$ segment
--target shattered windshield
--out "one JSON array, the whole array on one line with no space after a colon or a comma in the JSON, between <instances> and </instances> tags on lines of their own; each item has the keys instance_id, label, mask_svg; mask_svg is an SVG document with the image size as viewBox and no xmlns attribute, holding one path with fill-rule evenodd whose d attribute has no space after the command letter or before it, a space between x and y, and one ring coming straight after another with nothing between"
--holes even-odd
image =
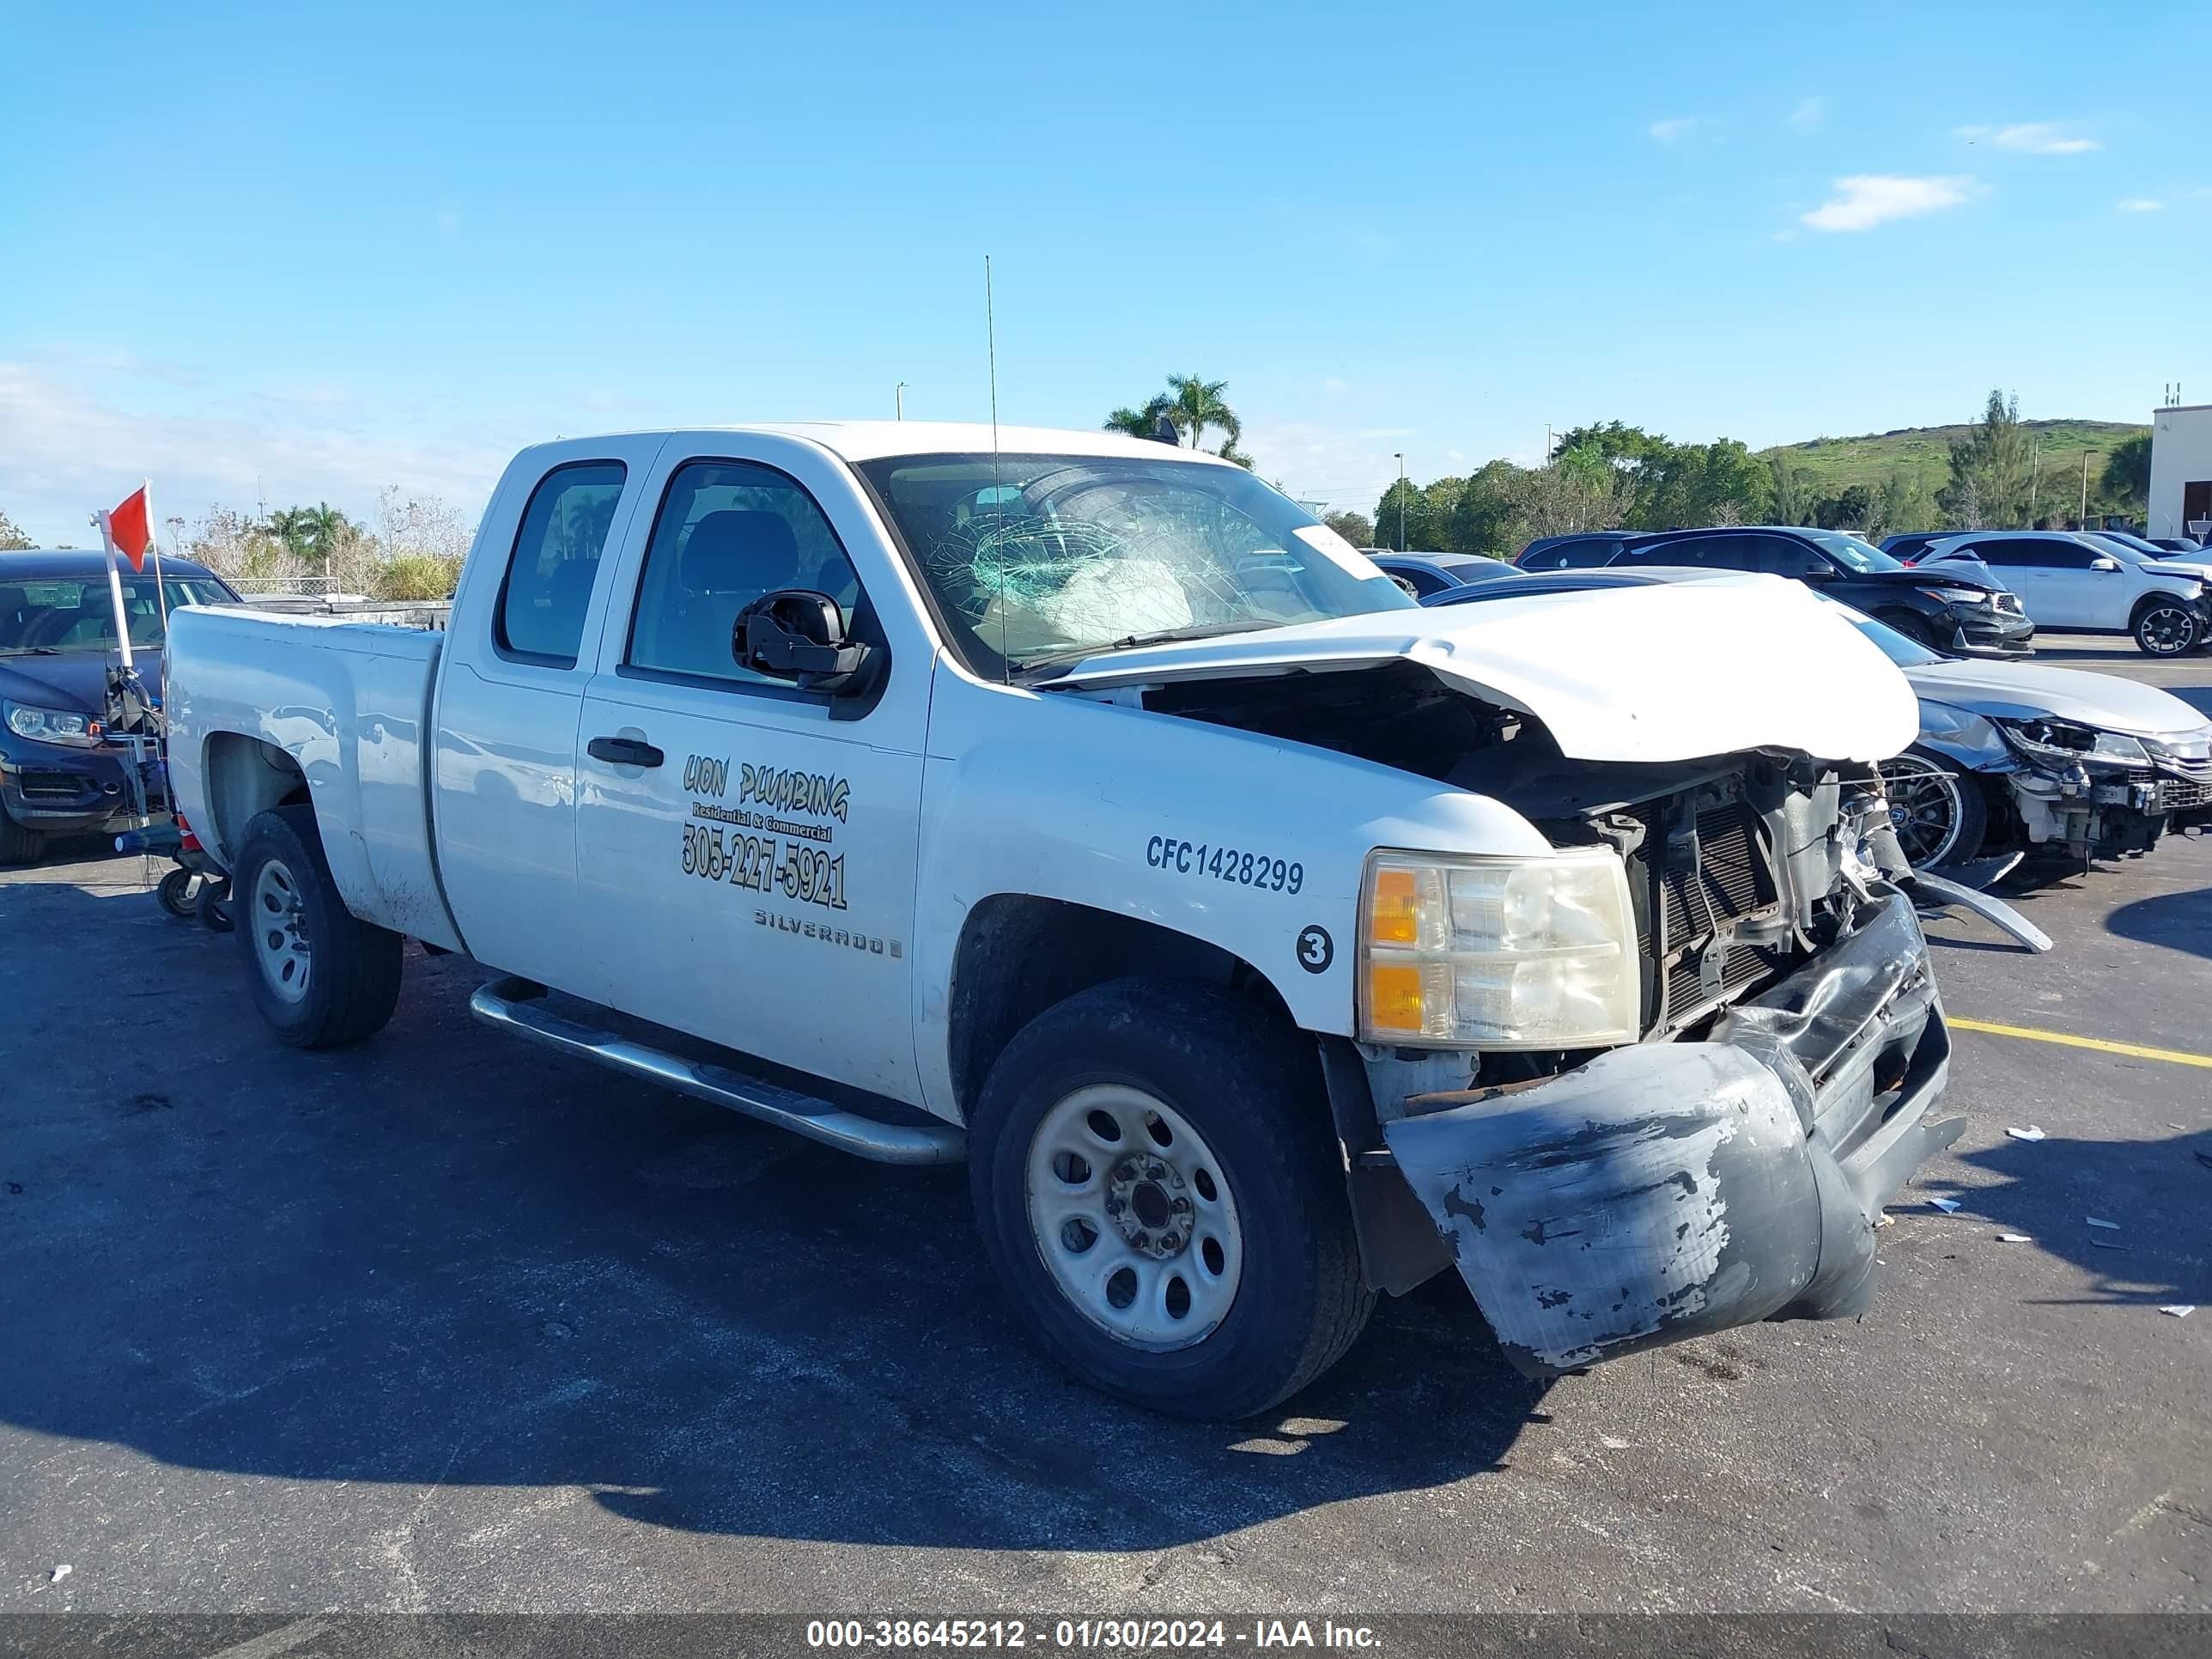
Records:
<instances>
[{"instance_id":1,"label":"shattered windshield","mask_svg":"<svg viewBox=\"0 0 2212 1659\"><path fill-rule=\"evenodd\" d=\"M1376 566L1310 514L1242 469L1167 459L982 453L891 457L860 465L970 666L983 673L1021 672L1129 645L1255 629L1415 606Z\"/></svg>"}]
</instances>

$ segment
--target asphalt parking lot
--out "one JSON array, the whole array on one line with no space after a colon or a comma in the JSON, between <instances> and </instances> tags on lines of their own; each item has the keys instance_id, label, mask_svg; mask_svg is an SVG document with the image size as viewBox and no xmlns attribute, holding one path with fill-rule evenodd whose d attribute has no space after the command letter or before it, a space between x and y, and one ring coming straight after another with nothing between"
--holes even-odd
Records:
<instances>
[{"instance_id":1,"label":"asphalt parking lot","mask_svg":"<svg viewBox=\"0 0 2212 1659\"><path fill-rule=\"evenodd\" d=\"M359 1049L302 1056L269 1039L243 998L235 945L160 913L135 861L83 852L0 880L0 1607L151 1611L704 1609L845 1613L1585 1610L2170 1610L2212 1608L2212 1071L2176 1059L1962 1030L1950 1103L1970 1116L1966 1137L1892 1206L1886 1293L1861 1323L1766 1325L1620 1362L1539 1392L1508 1370L1455 1278L1384 1306L1352 1358L1267 1422L1232 1430L1167 1422L1102 1401L1056 1374L1012 1329L985 1278L958 1174L883 1170L495 1036L466 1015L471 964L413 956L398 1018ZM2021 896L2058 950L2034 959L1972 919L1930 925L1954 1016L2143 1049L2212 1055L2212 842L2169 840L2152 856ZM2042 659L2164 683L2212 714L2212 657L2160 665L2099 641L2053 640Z\"/></svg>"}]
</instances>

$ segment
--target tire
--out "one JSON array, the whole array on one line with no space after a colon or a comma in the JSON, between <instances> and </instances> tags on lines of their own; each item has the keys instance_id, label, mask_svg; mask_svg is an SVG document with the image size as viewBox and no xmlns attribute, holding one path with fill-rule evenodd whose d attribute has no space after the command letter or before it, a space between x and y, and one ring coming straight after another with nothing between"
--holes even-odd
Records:
<instances>
[{"instance_id":1,"label":"tire","mask_svg":"<svg viewBox=\"0 0 2212 1659\"><path fill-rule=\"evenodd\" d=\"M230 884L228 878L214 878L202 884L196 902L196 914L202 925L210 932L226 934L233 932L234 926L229 900Z\"/></svg>"},{"instance_id":2,"label":"tire","mask_svg":"<svg viewBox=\"0 0 2212 1659\"><path fill-rule=\"evenodd\" d=\"M1933 870L1968 861L1978 854L1987 834L1987 807L1978 782L1955 761L1916 744L1879 766L1890 799L1892 824L1908 863L1915 870Z\"/></svg>"},{"instance_id":3,"label":"tire","mask_svg":"<svg viewBox=\"0 0 2212 1659\"><path fill-rule=\"evenodd\" d=\"M198 914L198 899L192 885L197 878L194 872L179 866L165 873L157 886L156 896L163 908L172 916L183 920L193 919Z\"/></svg>"},{"instance_id":4,"label":"tire","mask_svg":"<svg viewBox=\"0 0 2212 1659\"><path fill-rule=\"evenodd\" d=\"M245 829L233 878L231 911L256 1005L272 1030L287 1043L304 1049L333 1047L360 1041L382 1028L395 1009L401 976L402 936L358 920L345 908L331 876L310 805L276 807L256 816Z\"/></svg>"},{"instance_id":5,"label":"tire","mask_svg":"<svg viewBox=\"0 0 2212 1659\"><path fill-rule=\"evenodd\" d=\"M0 804L0 866L21 866L36 862L43 854L46 839L41 832L21 824L9 814L4 804Z\"/></svg>"},{"instance_id":6,"label":"tire","mask_svg":"<svg viewBox=\"0 0 2212 1659\"><path fill-rule=\"evenodd\" d=\"M2149 657L2167 658L2186 655L2205 643L2205 632L2195 612L2177 599L2154 597L2140 605L2131 623L2131 632L2139 650Z\"/></svg>"},{"instance_id":7,"label":"tire","mask_svg":"<svg viewBox=\"0 0 2212 1659\"><path fill-rule=\"evenodd\" d=\"M1376 1298L1364 1286L1340 1159L1317 1073L1301 1038L1242 1000L1210 988L1133 977L1095 987L1049 1008L1016 1036L992 1069L970 1120L970 1188L986 1253L1018 1316L1043 1348L1079 1379L1114 1396L1163 1413L1215 1421L1249 1418L1286 1399L1343 1356L1365 1324ZM1115 1126L1119 1139L1101 1137L1101 1116Z\"/></svg>"}]
</instances>

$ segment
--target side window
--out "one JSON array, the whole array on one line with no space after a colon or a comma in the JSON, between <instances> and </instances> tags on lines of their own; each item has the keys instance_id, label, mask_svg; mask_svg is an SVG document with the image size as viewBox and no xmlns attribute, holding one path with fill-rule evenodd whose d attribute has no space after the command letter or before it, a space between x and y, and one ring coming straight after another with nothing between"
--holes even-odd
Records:
<instances>
[{"instance_id":1,"label":"side window","mask_svg":"<svg viewBox=\"0 0 2212 1659\"><path fill-rule=\"evenodd\" d=\"M753 684L787 685L739 666L732 658L732 638L736 617L745 605L771 591L800 587L824 593L837 604L850 630L862 599L857 576L830 525L810 494L789 477L764 465L735 461L688 461L672 477L647 552L626 663L639 670Z\"/></svg>"},{"instance_id":2,"label":"side window","mask_svg":"<svg viewBox=\"0 0 2212 1659\"><path fill-rule=\"evenodd\" d=\"M1984 563L1999 568L2051 568L2058 562L2053 556L2054 544L2020 539L1998 538L1969 544L1954 550L1956 553L1978 555Z\"/></svg>"},{"instance_id":3,"label":"side window","mask_svg":"<svg viewBox=\"0 0 2212 1659\"><path fill-rule=\"evenodd\" d=\"M556 468L538 483L526 506L501 592L495 626L495 642L504 653L574 668L596 577L627 471L623 463L609 461L574 464Z\"/></svg>"},{"instance_id":4,"label":"side window","mask_svg":"<svg viewBox=\"0 0 2212 1659\"><path fill-rule=\"evenodd\" d=\"M2112 555L2103 550L2070 541L2039 544L2048 555L2047 562L2055 568L2076 570L2087 570L2100 557L2112 558Z\"/></svg>"},{"instance_id":5,"label":"side window","mask_svg":"<svg viewBox=\"0 0 2212 1659\"><path fill-rule=\"evenodd\" d=\"M1638 547L1625 551L1618 563L1663 567L1691 567L1748 570L1753 568L1746 538L1728 536L1692 537Z\"/></svg>"},{"instance_id":6,"label":"side window","mask_svg":"<svg viewBox=\"0 0 2212 1659\"><path fill-rule=\"evenodd\" d=\"M1750 544L1754 556L1747 568L1767 574L1800 579L1811 571L1828 569L1827 561L1820 554L1801 544L1776 535L1735 538Z\"/></svg>"}]
</instances>

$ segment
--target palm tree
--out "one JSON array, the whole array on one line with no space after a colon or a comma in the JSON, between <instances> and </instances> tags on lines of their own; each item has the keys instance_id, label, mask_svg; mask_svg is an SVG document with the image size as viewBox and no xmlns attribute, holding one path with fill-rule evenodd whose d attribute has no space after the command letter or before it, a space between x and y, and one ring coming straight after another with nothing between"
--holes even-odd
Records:
<instances>
[{"instance_id":1,"label":"palm tree","mask_svg":"<svg viewBox=\"0 0 2212 1659\"><path fill-rule=\"evenodd\" d=\"M343 511L331 507L326 501L319 501L313 509L295 509L302 524L310 557L319 563L325 564L354 526Z\"/></svg>"},{"instance_id":2,"label":"palm tree","mask_svg":"<svg viewBox=\"0 0 2212 1659\"><path fill-rule=\"evenodd\" d=\"M1223 398L1226 380L1207 381L1198 376L1169 375L1166 392L1156 396L1140 408L1116 408L1103 422L1104 428L1148 438L1157 435L1160 416L1165 416L1186 444L1199 448L1209 427L1224 434L1218 454L1249 465L1234 448L1242 431L1241 420Z\"/></svg>"}]
</instances>

